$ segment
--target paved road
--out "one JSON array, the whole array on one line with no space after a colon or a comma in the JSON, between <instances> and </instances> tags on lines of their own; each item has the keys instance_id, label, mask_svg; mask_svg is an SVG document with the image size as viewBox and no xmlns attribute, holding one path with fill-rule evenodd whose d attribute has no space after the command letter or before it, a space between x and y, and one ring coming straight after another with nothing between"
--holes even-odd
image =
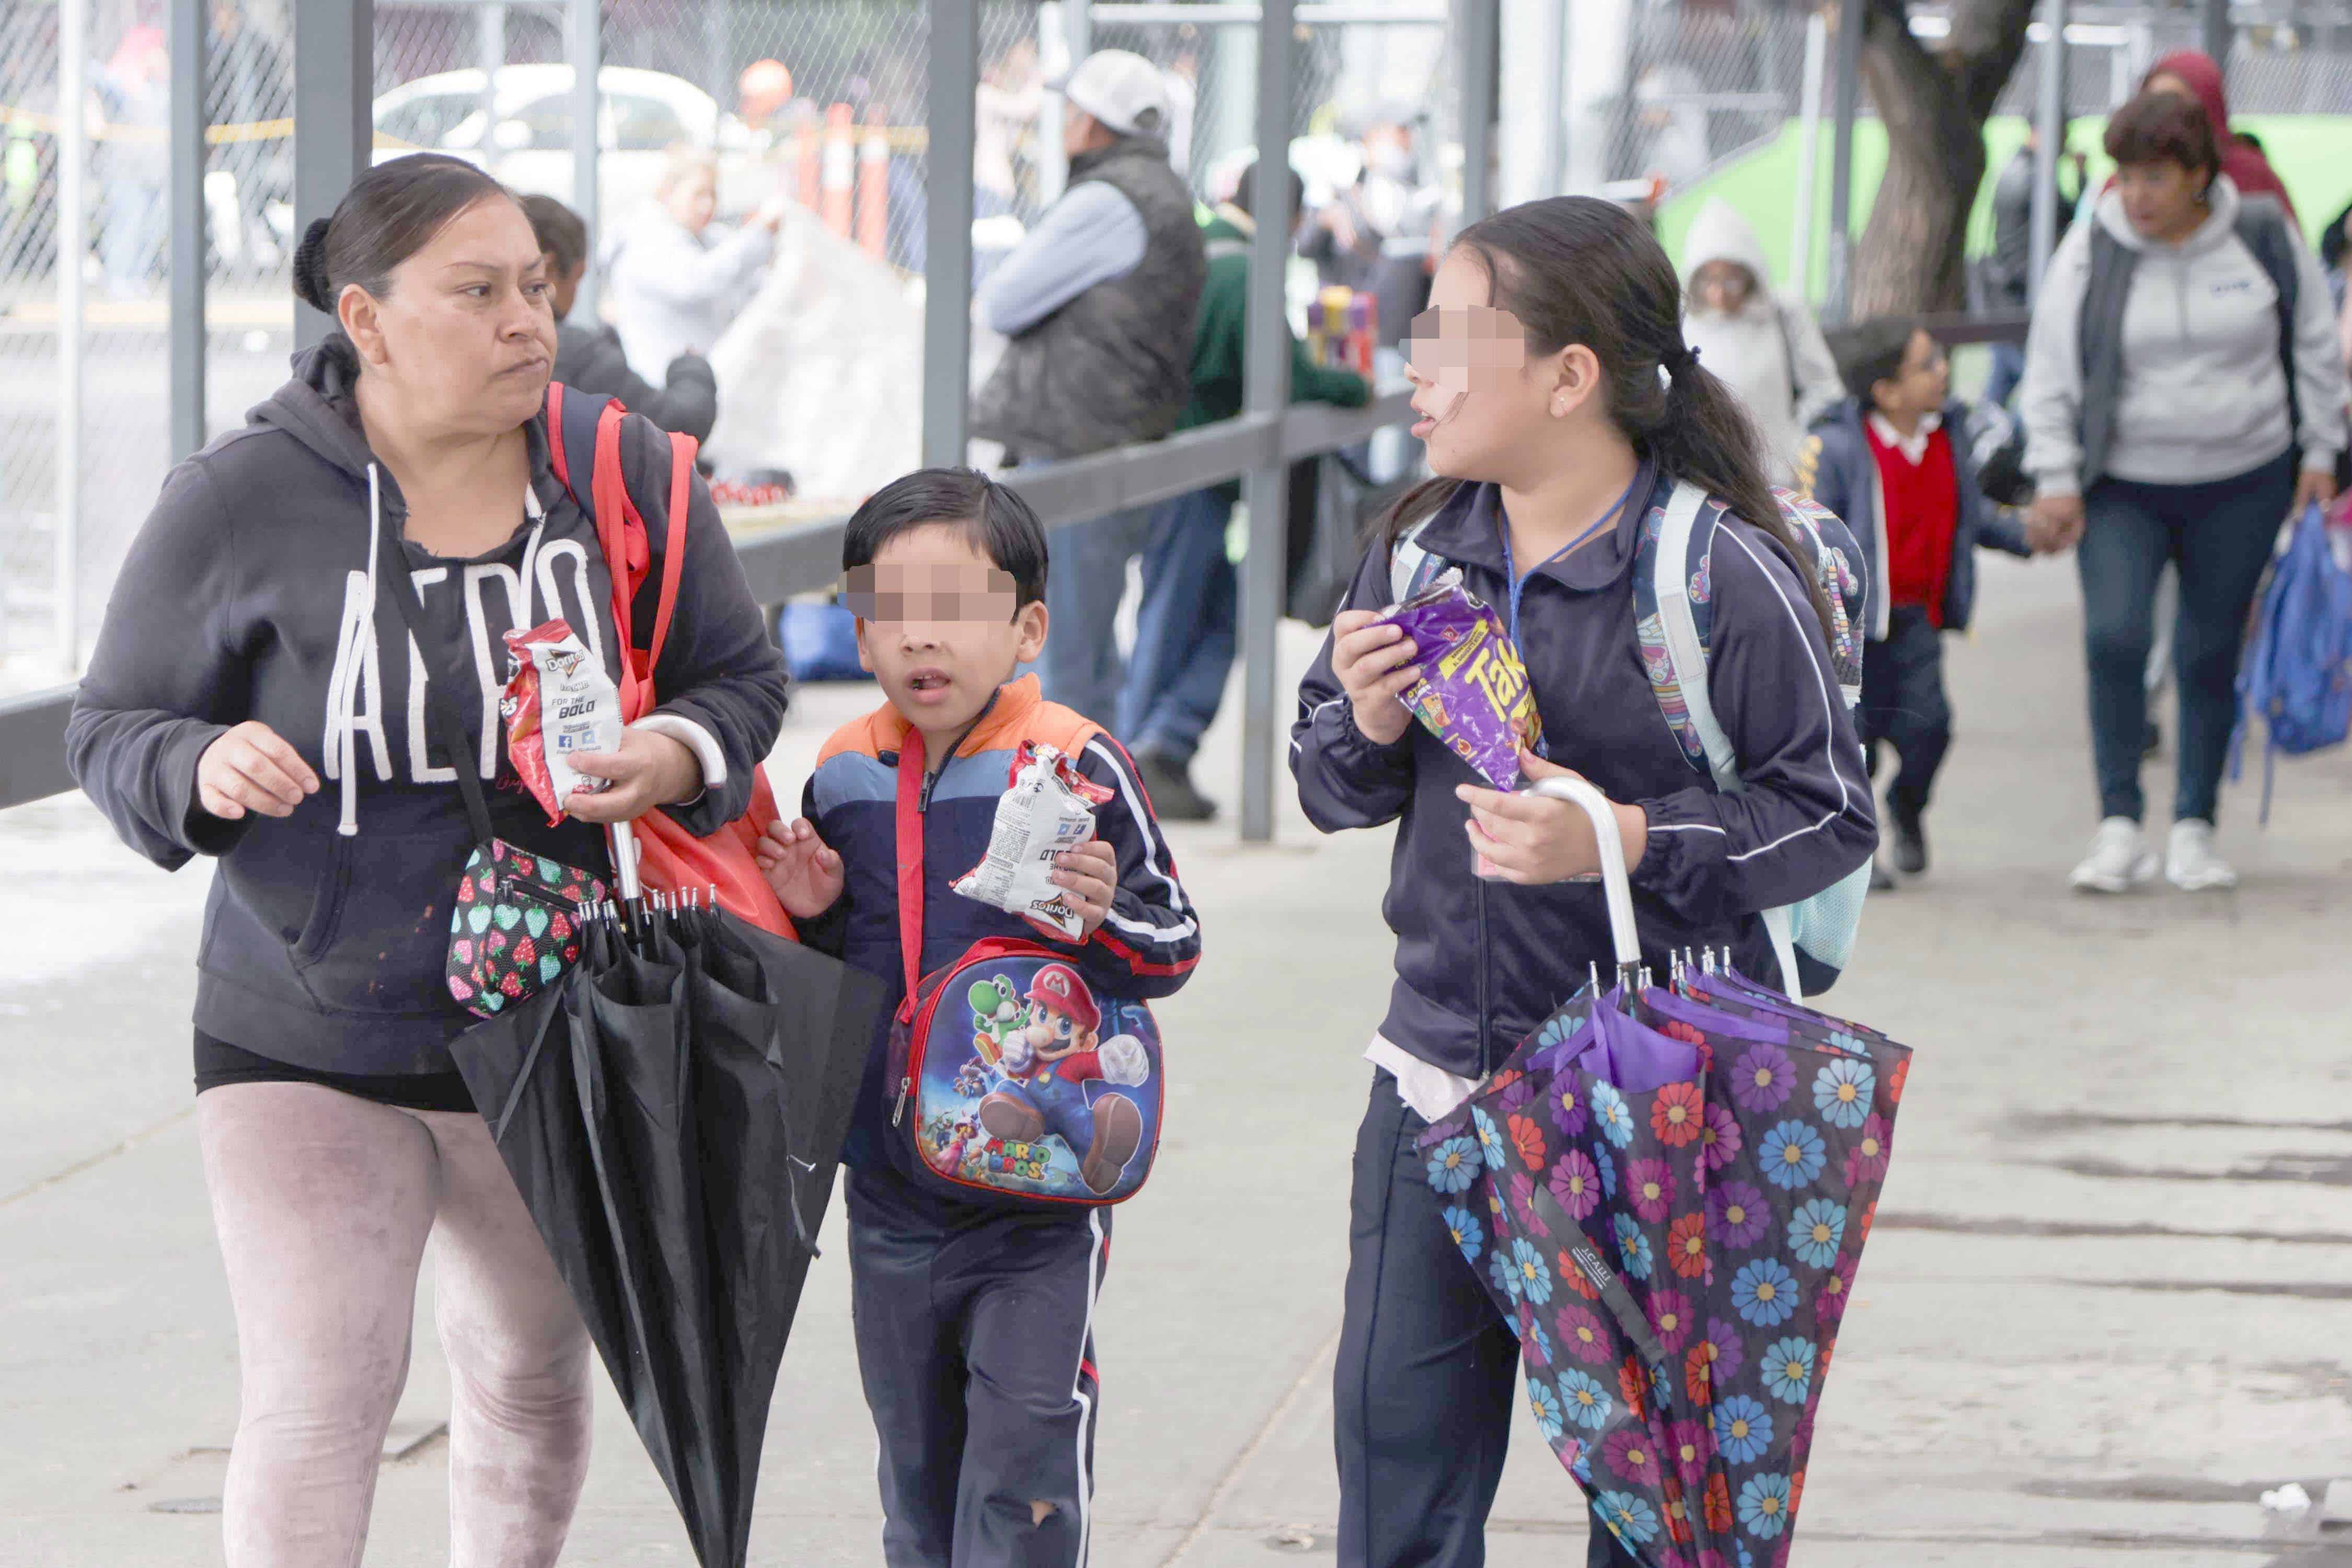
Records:
<instances>
[{"instance_id":1,"label":"paved road","mask_svg":"<svg viewBox=\"0 0 2352 1568\"><path fill-rule=\"evenodd\" d=\"M1874 904L1861 962L1839 1005L1918 1047L1892 1174L1841 1350L1808 1488L1798 1562L1814 1568L2000 1562L2012 1566L2352 1564L2352 1548L2265 1539L2261 1489L2352 1471L2352 1025L2343 995L2352 850L2352 759L2327 758L2286 771L2267 835L2241 789L2221 837L2249 874L2238 894L2079 901L2061 883L2091 825L2071 573L1989 562L1986 625L1951 650L1962 735L1936 816L1934 879ZM1153 1190L1122 1214L1100 1328L1107 1391L1097 1523L1100 1563L1257 1568L1331 1558L1336 1506L1328 1436L1349 1153L1369 1074L1353 1058L1385 994L1381 838L1316 839L1293 813L1274 850L1237 851L1220 829L1179 832L1183 868L1203 910L1209 962L1162 1016L1183 1076ZM78 805L51 804L0 816L0 844L19 873L0 894L0 1537L8 1563L138 1567L217 1562L215 1499L235 1415L234 1339L187 1119L185 1003L201 884L135 865ZM754 1537L757 1562L803 1565L877 1562L871 1433L855 1384L836 1215L778 1393ZM422 1302L415 1370L381 1482L370 1563L417 1568L445 1561L444 1373ZM607 1395L593 1475L566 1562L583 1565L689 1562L660 1485ZM1581 1562L1574 1489L1524 1421L1490 1539L1496 1568ZM795 783L828 725L865 702L863 690L814 693L778 752L777 776ZM1217 731L1202 778L1230 778L1236 740Z\"/></svg>"}]
</instances>

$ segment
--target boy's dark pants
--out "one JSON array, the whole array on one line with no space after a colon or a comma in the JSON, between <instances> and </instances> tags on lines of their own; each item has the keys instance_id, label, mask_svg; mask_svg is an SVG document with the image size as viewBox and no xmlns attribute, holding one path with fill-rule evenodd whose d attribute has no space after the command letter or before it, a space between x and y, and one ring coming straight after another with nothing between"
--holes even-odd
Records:
<instances>
[{"instance_id":1,"label":"boy's dark pants","mask_svg":"<svg viewBox=\"0 0 2352 1568\"><path fill-rule=\"evenodd\" d=\"M1089 1325L1108 1257L1110 1215L1105 1208L1065 1213L1006 1211L940 1202L890 1171L855 1170L847 1177L854 1324L864 1389L877 1427L887 1568L1073 1568L1086 1559L1097 1382ZM1039 1521L1035 1503L1052 1505Z\"/></svg>"},{"instance_id":2,"label":"boy's dark pants","mask_svg":"<svg viewBox=\"0 0 2352 1568\"><path fill-rule=\"evenodd\" d=\"M1899 816L1916 818L1926 812L1935 777L1952 740L1952 717L1943 678L1942 634L1930 622L1923 605L1894 605L1890 610L1887 637L1865 645L1860 722L1874 777L1883 743L1893 746L1899 765L1888 795L1891 808Z\"/></svg>"}]
</instances>

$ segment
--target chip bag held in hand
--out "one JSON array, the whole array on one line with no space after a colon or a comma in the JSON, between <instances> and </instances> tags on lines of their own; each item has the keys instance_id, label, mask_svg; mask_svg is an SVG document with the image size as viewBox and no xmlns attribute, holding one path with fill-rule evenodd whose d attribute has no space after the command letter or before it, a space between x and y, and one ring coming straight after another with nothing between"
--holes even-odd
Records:
<instances>
[{"instance_id":1,"label":"chip bag held in hand","mask_svg":"<svg viewBox=\"0 0 2352 1568\"><path fill-rule=\"evenodd\" d=\"M508 728L510 757L519 774L549 814L551 826L564 819L563 800L576 789L601 792L609 782L576 773L571 761L579 754L616 751L623 729L619 692L614 684L566 622L559 617L527 631L506 632L511 669L499 709Z\"/></svg>"},{"instance_id":2,"label":"chip bag held in hand","mask_svg":"<svg viewBox=\"0 0 2352 1568\"><path fill-rule=\"evenodd\" d=\"M1082 923L1062 888L1051 879L1058 855L1094 837L1093 806L1110 798L1111 791L1081 775L1069 757L1052 746L1024 742L1016 757L1011 784L997 805L988 851L981 863L951 886L964 897L1035 920L1075 942L1082 933Z\"/></svg>"},{"instance_id":3,"label":"chip bag held in hand","mask_svg":"<svg viewBox=\"0 0 2352 1568\"><path fill-rule=\"evenodd\" d=\"M1414 644L1423 677L1400 696L1425 727L1501 791L1515 791L1522 782L1517 750L1539 748L1542 729L1526 669L1499 616L1464 587L1460 571L1448 568L1423 589L1379 617L1400 626Z\"/></svg>"}]
</instances>

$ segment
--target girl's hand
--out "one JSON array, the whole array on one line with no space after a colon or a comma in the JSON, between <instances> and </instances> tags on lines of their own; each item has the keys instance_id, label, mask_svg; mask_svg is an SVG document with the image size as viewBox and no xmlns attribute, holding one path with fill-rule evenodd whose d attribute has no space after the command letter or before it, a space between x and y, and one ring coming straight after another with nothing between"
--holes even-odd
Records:
<instances>
[{"instance_id":1,"label":"girl's hand","mask_svg":"<svg viewBox=\"0 0 2352 1568\"><path fill-rule=\"evenodd\" d=\"M1052 879L1064 892L1070 908L1081 920L1081 930L1076 941L1083 942L1089 939L1107 916L1115 893L1118 872L1115 848L1102 840L1091 839L1058 855ZM1056 940L1066 940L1061 932L1045 927Z\"/></svg>"},{"instance_id":2,"label":"girl's hand","mask_svg":"<svg viewBox=\"0 0 2352 1568\"><path fill-rule=\"evenodd\" d=\"M685 743L651 731L633 727L623 729L619 746L614 752L582 753L572 761L577 773L607 781L607 788L591 794L575 789L562 803L567 815L583 821L606 824L635 820L656 807L691 799L703 789L700 763Z\"/></svg>"},{"instance_id":3,"label":"girl's hand","mask_svg":"<svg viewBox=\"0 0 2352 1568\"><path fill-rule=\"evenodd\" d=\"M1421 678L1421 667L1409 662L1418 650L1395 624L1379 621L1379 612L1349 609L1336 616L1332 629L1332 658L1334 672L1350 700L1357 729L1378 744L1393 744L1404 735L1413 717L1401 700L1401 694Z\"/></svg>"},{"instance_id":4,"label":"girl's hand","mask_svg":"<svg viewBox=\"0 0 2352 1568\"><path fill-rule=\"evenodd\" d=\"M200 755L196 773L199 804L205 812L220 820L237 821L251 812L279 818L289 816L304 797L318 791L320 780L292 746L260 721L246 721L221 733Z\"/></svg>"},{"instance_id":5,"label":"girl's hand","mask_svg":"<svg viewBox=\"0 0 2352 1568\"><path fill-rule=\"evenodd\" d=\"M1546 885L1598 875L1601 862L1592 823L1581 808L1568 801L1525 794L1509 794L1468 784L1457 786L1456 795L1471 806L1472 815L1465 828L1475 851L1476 875L1521 885ZM1612 804L1628 868L1639 863L1646 849L1646 816L1641 807ZM1521 771L1530 779L1580 776L1521 749Z\"/></svg>"},{"instance_id":6,"label":"girl's hand","mask_svg":"<svg viewBox=\"0 0 2352 1568\"><path fill-rule=\"evenodd\" d=\"M780 821L770 825L753 848L755 861L789 915L799 920L815 919L830 908L843 893L845 879L841 856L822 842L811 822L803 817L788 823Z\"/></svg>"}]
</instances>

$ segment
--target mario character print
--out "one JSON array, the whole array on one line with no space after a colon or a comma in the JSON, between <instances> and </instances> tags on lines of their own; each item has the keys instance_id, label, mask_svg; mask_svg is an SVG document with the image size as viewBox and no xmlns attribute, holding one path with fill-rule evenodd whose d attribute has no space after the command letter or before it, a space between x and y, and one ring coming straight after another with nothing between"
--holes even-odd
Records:
<instances>
[{"instance_id":1,"label":"mario character print","mask_svg":"<svg viewBox=\"0 0 2352 1568\"><path fill-rule=\"evenodd\" d=\"M1142 1141L1145 1121L1135 1099L1110 1089L1088 1097L1088 1082L1132 1088L1146 1082L1150 1060L1141 1042L1129 1034L1100 1040L1102 1012L1081 975L1067 964L1050 963L1038 970L1026 996L1029 1006L1026 1026L1003 1036L997 1088L980 1101L976 1120L992 1139L1033 1144L1048 1136L1058 1136L1077 1159L1081 1180L1097 1194L1114 1189Z\"/></svg>"}]
</instances>

